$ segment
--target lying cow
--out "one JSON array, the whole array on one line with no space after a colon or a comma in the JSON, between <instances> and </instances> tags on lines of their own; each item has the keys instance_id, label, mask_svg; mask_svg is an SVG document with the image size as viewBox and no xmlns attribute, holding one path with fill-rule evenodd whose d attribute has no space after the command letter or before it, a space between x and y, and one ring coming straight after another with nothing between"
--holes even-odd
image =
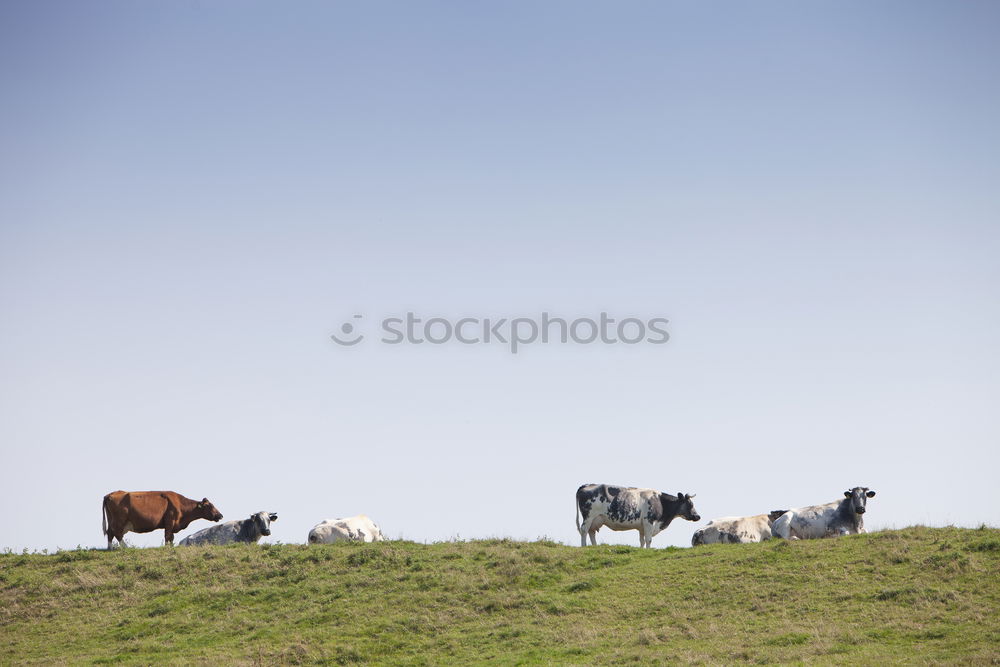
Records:
<instances>
[{"instance_id":1,"label":"lying cow","mask_svg":"<svg viewBox=\"0 0 1000 667\"><path fill-rule=\"evenodd\" d=\"M704 527L696 531L692 538L692 546L721 543L752 543L764 541L772 537L772 524L779 517L784 514L786 510L779 510L766 514L744 517L725 517L712 520Z\"/></svg>"},{"instance_id":2,"label":"lying cow","mask_svg":"<svg viewBox=\"0 0 1000 667\"><path fill-rule=\"evenodd\" d=\"M116 491L106 495L103 500L102 529L108 540L108 549L112 549L112 540L117 539L122 546L125 532L148 533L163 528L165 543L172 545L174 534L188 527L194 520L205 519L218 522L223 516L206 497L201 501L192 500L172 491L159 491L137 492Z\"/></svg>"},{"instance_id":3,"label":"lying cow","mask_svg":"<svg viewBox=\"0 0 1000 667\"><path fill-rule=\"evenodd\" d=\"M846 498L826 504L790 509L775 521L772 530L775 536L785 539L811 539L860 533L864 532L863 520L867 499L877 495L866 487L856 487L843 493Z\"/></svg>"},{"instance_id":4,"label":"lying cow","mask_svg":"<svg viewBox=\"0 0 1000 667\"><path fill-rule=\"evenodd\" d=\"M589 533L591 545L596 545L596 533L604 525L615 531L638 529L640 536L640 547L650 548L651 538L666 528L678 515L690 521L700 521L692 501L693 495L679 493L675 496L654 490L598 484L585 484L576 491L576 525L581 537L581 546L586 546L586 538Z\"/></svg>"},{"instance_id":5,"label":"lying cow","mask_svg":"<svg viewBox=\"0 0 1000 667\"><path fill-rule=\"evenodd\" d=\"M369 542L383 541L384 539L379 527L367 515L358 515L353 517L340 519L328 519L318 524L311 529L308 535L308 543L313 544L328 544L346 541Z\"/></svg>"},{"instance_id":6,"label":"lying cow","mask_svg":"<svg viewBox=\"0 0 1000 667\"><path fill-rule=\"evenodd\" d=\"M181 540L179 546L222 545L237 543L257 543L261 537L271 535L270 523L277 520L277 514L262 511L252 515L247 519L228 522L206 528Z\"/></svg>"}]
</instances>

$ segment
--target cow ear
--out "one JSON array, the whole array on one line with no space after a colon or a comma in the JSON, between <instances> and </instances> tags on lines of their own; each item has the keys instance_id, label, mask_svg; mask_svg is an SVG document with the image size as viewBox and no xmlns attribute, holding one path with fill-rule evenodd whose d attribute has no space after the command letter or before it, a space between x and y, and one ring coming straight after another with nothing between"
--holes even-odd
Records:
<instances>
[{"instance_id":1,"label":"cow ear","mask_svg":"<svg viewBox=\"0 0 1000 667\"><path fill-rule=\"evenodd\" d=\"M851 491L845 491L844 493L845 497L850 498L852 495Z\"/></svg>"},{"instance_id":2,"label":"cow ear","mask_svg":"<svg viewBox=\"0 0 1000 667\"><path fill-rule=\"evenodd\" d=\"M876 495L875 491L867 491L866 494L866 496L870 498L875 496Z\"/></svg>"},{"instance_id":3,"label":"cow ear","mask_svg":"<svg viewBox=\"0 0 1000 667\"><path fill-rule=\"evenodd\" d=\"M207 498L203 498L201 502L202 505L209 505L210 503L210 502Z\"/></svg>"},{"instance_id":4,"label":"cow ear","mask_svg":"<svg viewBox=\"0 0 1000 667\"><path fill-rule=\"evenodd\" d=\"M684 499L684 495L683 492L678 492L676 495L679 500L683 500Z\"/></svg>"},{"instance_id":5,"label":"cow ear","mask_svg":"<svg viewBox=\"0 0 1000 667\"><path fill-rule=\"evenodd\" d=\"M271 522L277 521L278 517L279 516L275 513L271 513L269 516L269 521L273 521Z\"/></svg>"},{"instance_id":6,"label":"cow ear","mask_svg":"<svg viewBox=\"0 0 1000 667\"><path fill-rule=\"evenodd\" d=\"M687 499L692 499L696 497L696 494L689 494L688 496L687 494Z\"/></svg>"}]
</instances>

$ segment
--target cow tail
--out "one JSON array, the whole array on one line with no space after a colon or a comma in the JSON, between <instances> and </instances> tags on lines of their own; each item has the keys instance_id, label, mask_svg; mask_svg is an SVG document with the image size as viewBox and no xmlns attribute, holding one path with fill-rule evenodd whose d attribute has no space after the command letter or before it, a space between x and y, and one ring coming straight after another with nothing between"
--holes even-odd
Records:
<instances>
[{"instance_id":1,"label":"cow tail","mask_svg":"<svg viewBox=\"0 0 1000 667\"><path fill-rule=\"evenodd\" d=\"M107 524L107 499L105 498L102 502L102 532L106 537L108 533Z\"/></svg>"},{"instance_id":2,"label":"cow tail","mask_svg":"<svg viewBox=\"0 0 1000 667\"><path fill-rule=\"evenodd\" d=\"M574 500L576 515L576 525L578 533L581 531L580 516L580 512L578 499L575 496Z\"/></svg>"}]
</instances>

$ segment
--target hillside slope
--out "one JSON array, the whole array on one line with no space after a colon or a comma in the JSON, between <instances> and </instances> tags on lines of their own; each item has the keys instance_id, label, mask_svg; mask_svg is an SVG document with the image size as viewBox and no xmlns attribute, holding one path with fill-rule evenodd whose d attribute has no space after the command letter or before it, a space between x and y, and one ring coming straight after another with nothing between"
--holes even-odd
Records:
<instances>
[{"instance_id":1,"label":"hillside slope","mask_svg":"<svg viewBox=\"0 0 1000 667\"><path fill-rule=\"evenodd\" d=\"M624 546L568 547L547 542L525 543L496 540L426 545L402 542L316 546L293 545L139 549L0 555L0 663L22 662L331 663L374 661L421 664L542 661L577 663L783 661L1000 663L1000 532L996 529L915 528L836 539L644 551Z\"/></svg>"}]
</instances>

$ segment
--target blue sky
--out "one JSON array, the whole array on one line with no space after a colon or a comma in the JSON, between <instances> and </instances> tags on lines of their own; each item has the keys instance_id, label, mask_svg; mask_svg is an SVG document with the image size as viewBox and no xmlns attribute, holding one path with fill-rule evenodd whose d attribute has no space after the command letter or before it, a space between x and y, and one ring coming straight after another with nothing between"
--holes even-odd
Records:
<instances>
[{"instance_id":1,"label":"blue sky","mask_svg":"<svg viewBox=\"0 0 1000 667\"><path fill-rule=\"evenodd\" d=\"M499 536L576 541L571 502L579 483L604 482L694 493L706 519L834 500L851 485L873 487L868 527L998 523L1000 263L999 11L994 3L397 3L11 2L0 7L0 499L9 509L0 548L100 545L100 499L109 490L167 489L213 500L228 519L263 510L279 512L272 539L299 543L321 519L367 512L393 537L426 540ZM366 325L409 311L429 317L660 316L670 319L667 345L533 345L515 356L498 346L334 346L328 337L356 313ZM695 525L678 521L653 543L687 545ZM601 532L600 540L637 544L637 534ZM130 537L135 544L159 544L158 534Z\"/></svg>"}]
</instances>

